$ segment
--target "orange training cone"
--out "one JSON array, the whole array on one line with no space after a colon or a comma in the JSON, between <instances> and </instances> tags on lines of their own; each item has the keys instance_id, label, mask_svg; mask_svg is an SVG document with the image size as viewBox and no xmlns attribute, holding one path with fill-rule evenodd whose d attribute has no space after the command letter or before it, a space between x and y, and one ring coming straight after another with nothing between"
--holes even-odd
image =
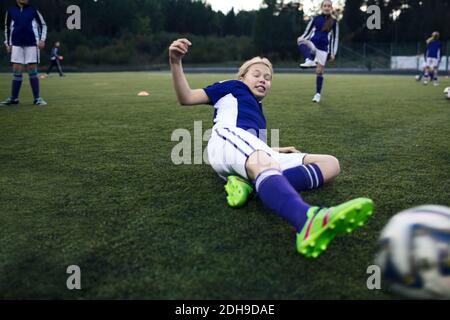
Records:
<instances>
[{"instance_id":1,"label":"orange training cone","mask_svg":"<svg viewBox=\"0 0 450 320\"><path fill-rule=\"evenodd\" d=\"M138 93L138 96L141 97L145 97L151 95L149 93L145 91L142 91Z\"/></svg>"}]
</instances>

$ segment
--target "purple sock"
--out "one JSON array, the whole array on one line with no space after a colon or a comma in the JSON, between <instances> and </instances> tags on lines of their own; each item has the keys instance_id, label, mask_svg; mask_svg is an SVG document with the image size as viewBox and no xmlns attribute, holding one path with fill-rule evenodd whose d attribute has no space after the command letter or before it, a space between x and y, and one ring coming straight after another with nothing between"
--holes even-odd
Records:
<instances>
[{"instance_id":1,"label":"purple sock","mask_svg":"<svg viewBox=\"0 0 450 320\"><path fill-rule=\"evenodd\" d=\"M309 190L316 189L320 187L324 184L324 180L322 172L317 164L311 164L307 165L304 165L283 171L283 174L287 179L292 186L299 192Z\"/></svg>"},{"instance_id":2,"label":"purple sock","mask_svg":"<svg viewBox=\"0 0 450 320\"><path fill-rule=\"evenodd\" d=\"M311 49L305 44L300 44L298 47L300 52L304 55L305 58L313 60L312 59Z\"/></svg>"},{"instance_id":3,"label":"purple sock","mask_svg":"<svg viewBox=\"0 0 450 320\"><path fill-rule=\"evenodd\" d=\"M34 98L34 99L38 99L40 97L39 88L39 80L38 76L37 71L33 71L29 72L29 79L33 94Z\"/></svg>"},{"instance_id":4,"label":"purple sock","mask_svg":"<svg viewBox=\"0 0 450 320\"><path fill-rule=\"evenodd\" d=\"M317 75L316 81L317 93L319 93L320 94L322 90L324 78L323 75Z\"/></svg>"},{"instance_id":5,"label":"purple sock","mask_svg":"<svg viewBox=\"0 0 450 320\"><path fill-rule=\"evenodd\" d=\"M286 178L277 170L273 169L269 169L261 173L256 180L256 189L264 205L289 222L299 232L305 224L307 220L307 211L312 207L305 203Z\"/></svg>"},{"instance_id":6,"label":"purple sock","mask_svg":"<svg viewBox=\"0 0 450 320\"><path fill-rule=\"evenodd\" d=\"M11 99L15 100L18 99L21 87L23 80L22 73L14 73L12 83L12 92Z\"/></svg>"}]
</instances>

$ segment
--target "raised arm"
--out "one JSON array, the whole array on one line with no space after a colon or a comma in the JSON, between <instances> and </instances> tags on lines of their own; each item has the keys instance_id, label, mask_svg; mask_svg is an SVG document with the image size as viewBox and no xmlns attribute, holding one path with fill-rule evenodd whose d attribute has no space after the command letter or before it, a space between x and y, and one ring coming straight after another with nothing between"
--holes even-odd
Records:
<instances>
[{"instance_id":1,"label":"raised arm","mask_svg":"<svg viewBox=\"0 0 450 320\"><path fill-rule=\"evenodd\" d=\"M206 104L210 102L210 100L207 95L203 89L191 89L184 73L182 65L182 58L188 53L190 45L192 45L190 41L186 39L178 39L172 43L169 49L169 59L173 82L174 88L176 92L179 103L186 106L195 105Z\"/></svg>"}]
</instances>

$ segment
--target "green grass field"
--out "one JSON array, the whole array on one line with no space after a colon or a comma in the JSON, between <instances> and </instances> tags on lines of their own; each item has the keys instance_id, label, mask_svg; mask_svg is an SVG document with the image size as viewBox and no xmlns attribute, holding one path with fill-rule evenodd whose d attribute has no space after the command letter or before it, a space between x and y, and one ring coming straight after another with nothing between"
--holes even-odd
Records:
<instances>
[{"instance_id":1,"label":"green grass field","mask_svg":"<svg viewBox=\"0 0 450 320\"><path fill-rule=\"evenodd\" d=\"M424 86L414 81L414 77L327 75L322 103L319 107L310 102L314 89L313 75L276 75L269 97L265 101L265 112L270 128L280 129L281 145L293 145L307 152L333 154L341 160L342 174L335 182L317 191L304 193L304 198L312 204L332 205L360 196L370 197L376 202L376 212L364 227L347 236L337 238L318 260L308 260L296 253L294 232L289 225L254 200L243 209L235 210L227 207L222 182L208 165L174 166L171 161L171 150L177 143L171 141L171 133L178 128L193 130L194 121L203 121L205 130L211 126L212 107L179 107L176 100L168 73L107 73L101 74L72 74L62 79L55 76L41 81L42 95L49 103L49 107L33 107L27 78L23 85L20 107L0 107L0 298L49 298L242 299L371 299L394 298L383 282L383 291L368 291L366 268L373 263L379 233L390 217L400 210L423 204L450 204L450 102L444 99L442 91L450 82L444 78L440 87ZM68 265L80 265L82 276L82 291L69 291L66 287ZM200 87L232 75L189 75L192 87ZM9 96L10 75L0 74L0 98ZM150 97L140 98L135 95L142 90L150 91Z\"/></svg>"}]
</instances>

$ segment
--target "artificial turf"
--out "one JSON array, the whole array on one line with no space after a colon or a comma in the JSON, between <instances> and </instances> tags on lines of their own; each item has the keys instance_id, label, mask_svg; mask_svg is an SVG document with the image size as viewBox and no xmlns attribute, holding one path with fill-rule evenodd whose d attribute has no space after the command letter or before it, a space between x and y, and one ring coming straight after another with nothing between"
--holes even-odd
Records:
<instances>
[{"instance_id":1,"label":"artificial turf","mask_svg":"<svg viewBox=\"0 0 450 320\"><path fill-rule=\"evenodd\" d=\"M444 99L442 91L450 82L444 78L440 87L424 86L405 76L326 75L322 104L311 104L315 81L312 75L276 75L269 95L263 103L270 129L279 129L281 146L295 146L304 152L332 154L340 160L342 172L335 182L318 190L304 193L303 197L312 204L333 205L360 196L371 197L376 205L375 214L364 227L347 236L336 238L318 260L309 260L299 255L295 248L295 233L289 225L265 209L258 200L252 200L246 207L237 210L227 207L222 182L208 165L173 165L170 152L178 142L170 141L173 131L183 127L193 132L194 121L202 121L205 130L212 126L212 108L208 106L182 107L177 105L169 73L98 73L94 74L69 74L66 78L53 77L41 80L42 95L50 104L46 107L34 107L26 76L19 107L0 107L0 298L50 298L73 299L89 298L186 299L371 299L395 298L384 282L382 291L369 291L366 286L368 266L373 264L379 233L390 217L403 209L424 204L450 205L450 102ZM216 81L231 78L231 74L197 74L188 76L192 87L202 87ZM68 291L66 267L77 264L81 269L82 291ZM10 75L0 74L0 96L6 98L10 93ZM150 91L150 97L136 97L140 90Z\"/></svg>"}]
</instances>

